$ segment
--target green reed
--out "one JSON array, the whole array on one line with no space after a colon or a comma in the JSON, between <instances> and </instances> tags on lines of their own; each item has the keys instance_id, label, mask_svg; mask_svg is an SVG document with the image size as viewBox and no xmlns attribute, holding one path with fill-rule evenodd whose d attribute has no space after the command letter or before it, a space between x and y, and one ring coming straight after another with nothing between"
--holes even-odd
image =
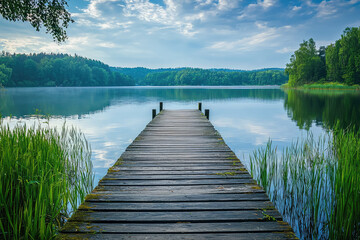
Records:
<instances>
[{"instance_id":1,"label":"green reed","mask_svg":"<svg viewBox=\"0 0 360 240\"><path fill-rule=\"evenodd\" d=\"M19 124L12 128L2 123L0 118L0 239L52 239L59 229L81 202L88 192L92 191L93 178L90 147L83 134L74 128L68 128L64 125L61 130L38 124L29 127Z\"/></svg>"},{"instance_id":2,"label":"green reed","mask_svg":"<svg viewBox=\"0 0 360 240\"><path fill-rule=\"evenodd\" d=\"M335 195L335 203L329 223L330 234L330 238L335 239L360 239L360 138L360 131L356 132L355 129L345 130L337 130L334 131L334 147L338 162L335 176L335 180L332 187Z\"/></svg>"},{"instance_id":3,"label":"green reed","mask_svg":"<svg viewBox=\"0 0 360 240\"><path fill-rule=\"evenodd\" d=\"M258 149L250 156L251 172L253 176L264 188L273 202L301 239L359 239L360 225L360 148L359 133L354 130L341 130L337 129L333 132L321 137L316 141L311 133L304 139L295 142L280 153L273 147L270 139L265 148Z\"/></svg>"}]
</instances>

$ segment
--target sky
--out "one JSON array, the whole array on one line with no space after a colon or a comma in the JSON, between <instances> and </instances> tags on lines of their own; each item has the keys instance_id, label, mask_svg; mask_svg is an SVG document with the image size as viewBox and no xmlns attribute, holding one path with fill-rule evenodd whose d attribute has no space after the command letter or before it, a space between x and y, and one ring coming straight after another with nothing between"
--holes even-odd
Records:
<instances>
[{"instance_id":1,"label":"sky","mask_svg":"<svg viewBox=\"0 0 360 240\"><path fill-rule=\"evenodd\" d=\"M26 22L10 22L0 18L0 49L9 52L23 53L46 52L75 54L85 57L98 60L115 67L143 67L154 68L181 67L224 68L250 70L264 68L285 68L291 56L302 41L313 38L318 47L334 43L341 35L346 27L360 27L360 0L303 1L259 0L250 1L240 0L67 0L70 13L75 21L67 28L68 38L65 43L58 44L52 40L52 36L45 33L44 27L39 33Z\"/></svg>"}]
</instances>

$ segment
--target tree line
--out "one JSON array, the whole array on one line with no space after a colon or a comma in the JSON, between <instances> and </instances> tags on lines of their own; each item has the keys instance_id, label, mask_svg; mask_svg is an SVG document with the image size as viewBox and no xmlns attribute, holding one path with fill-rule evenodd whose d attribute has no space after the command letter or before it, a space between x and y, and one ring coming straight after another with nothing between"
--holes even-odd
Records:
<instances>
[{"instance_id":1,"label":"tree line","mask_svg":"<svg viewBox=\"0 0 360 240\"><path fill-rule=\"evenodd\" d=\"M315 42L312 38L300 44L300 48L295 51L286 67L285 71L289 76L289 86L293 87L311 83L317 83L336 82L348 85L360 84L360 28L352 27L354 28L346 28L341 36L341 38L334 43L327 46L328 47L322 46L317 49Z\"/></svg>"},{"instance_id":2,"label":"tree line","mask_svg":"<svg viewBox=\"0 0 360 240\"><path fill-rule=\"evenodd\" d=\"M11 87L66 86L125 86L140 85L163 86L190 85L278 85L286 83L288 78L283 69L263 69L250 71L226 69L173 68L152 69L137 67L139 68L119 68L111 67L99 61L84 58L77 55L73 56L66 54L47 54L43 53L35 54L13 54L2 52L0 56L0 86Z\"/></svg>"},{"instance_id":3,"label":"tree line","mask_svg":"<svg viewBox=\"0 0 360 240\"><path fill-rule=\"evenodd\" d=\"M49 86L122 86L135 85L135 81L130 76L117 72L111 71L110 67L102 62L85 58L75 55L74 57L67 54L47 54L43 53L35 54L11 54L4 52L0 55L0 85L7 87L26 87Z\"/></svg>"},{"instance_id":4,"label":"tree line","mask_svg":"<svg viewBox=\"0 0 360 240\"><path fill-rule=\"evenodd\" d=\"M240 85L280 85L286 83L288 79L287 75L285 74L283 70L266 70L260 71L256 70L252 71L232 71L214 70L191 68L186 68L175 71L166 71L162 72L148 73L144 79L138 82L141 85L166 86L177 85Z\"/></svg>"}]
</instances>

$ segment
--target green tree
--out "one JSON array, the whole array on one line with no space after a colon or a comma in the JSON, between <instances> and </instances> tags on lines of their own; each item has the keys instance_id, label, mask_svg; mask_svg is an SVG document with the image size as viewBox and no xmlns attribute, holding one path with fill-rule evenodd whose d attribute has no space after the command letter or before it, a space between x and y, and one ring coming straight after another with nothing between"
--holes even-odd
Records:
<instances>
[{"instance_id":1,"label":"green tree","mask_svg":"<svg viewBox=\"0 0 360 240\"><path fill-rule=\"evenodd\" d=\"M344 81L342 77L340 62L339 57L340 45L340 41L336 41L335 44L331 44L327 46L326 51L326 62L327 80L333 82L340 82L340 83L344 82Z\"/></svg>"},{"instance_id":2,"label":"green tree","mask_svg":"<svg viewBox=\"0 0 360 240\"><path fill-rule=\"evenodd\" d=\"M342 76L346 84L350 85L355 84L360 84L360 28L346 28L340 40L339 60L343 75Z\"/></svg>"},{"instance_id":3,"label":"green tree","mask_svg":"<svg viewBox=\"0 0 360 240\"><path fill-rule=\"evenodd\" d=\"M10 79L11 78L12 70L11 68L7 68L4 64L1 64L0 67L0 87L7 86L8 82Z\"/></svg>"},{"instance_id":4,"label":"green tree","mask_svg":"<svg viewBox=\"0 0 360 240\"><path fill-rule=\"evenodd\" d=\"M302 85L308 83L320 81L325 79L326 75L325 66L325 58L324 53L322 47L319 52L316 49L316 45L314 40L311 37L308 41L304 41L300 44L300 48L291 56L290 63L286 65L285 71L289 76L289 86L295 86Z\"/></svg>"},{"instance_id":5,"label":"green tree","mask_svg":"<svg viewBox=\"0 0 360 240\"><path fill-rule=\"evenodd\" d=\"M24 70L26 74L26 81L30 82L31 83L26 85L39 86L39 78L38 73L39 73L37 64L34 60L30 59L26 59L24 63Z\"/></svg>"},{"instance_id":6,"label":"green tree","mask_svg":"<svg viewBox=\"0 0 360 240\"><path fill-rule=\"evenodd\" d=\"M95 86L107 86L109 81L109 75L107 71L102 68L98 67L93 67L92 70L92 75L93 83L91 83Z\"/></svg>"},{"instance_id":7,"label":"green tree","mask_svg":"<svg viewBox=\"0 0 360 240\"><path fill-rule=\"evenodd\" d=\"M67 36L65 29L73 21L70 14L66 9L67 1L63 0L0 0L0 14L7 20L14 21L18 21L29 22L38 32L43 25L46 28L46 32L51 34L56 42L62 42L66 40Z\"/></svg>"}]
</instances>

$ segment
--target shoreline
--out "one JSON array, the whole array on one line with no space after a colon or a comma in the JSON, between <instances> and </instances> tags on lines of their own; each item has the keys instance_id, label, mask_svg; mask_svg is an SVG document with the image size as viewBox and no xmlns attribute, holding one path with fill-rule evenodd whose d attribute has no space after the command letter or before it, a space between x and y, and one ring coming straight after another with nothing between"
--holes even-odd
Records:
<instances>
[{"instance_id":1,"label":"shoreline","mask_svg":"<svg viewBox=\"0 0 360 240\"><path fill-rule=\"evenodd\" d=\"M300 85L302 86L292 87L288 86L288 83L281 85L281 88L283 89L287 89L306 90L354 90L358 91L360 90L360 86L358 85L353 85L351 86L340 83L331 82L329 83L315 83Z\"/></svg>"}]
</instances>

